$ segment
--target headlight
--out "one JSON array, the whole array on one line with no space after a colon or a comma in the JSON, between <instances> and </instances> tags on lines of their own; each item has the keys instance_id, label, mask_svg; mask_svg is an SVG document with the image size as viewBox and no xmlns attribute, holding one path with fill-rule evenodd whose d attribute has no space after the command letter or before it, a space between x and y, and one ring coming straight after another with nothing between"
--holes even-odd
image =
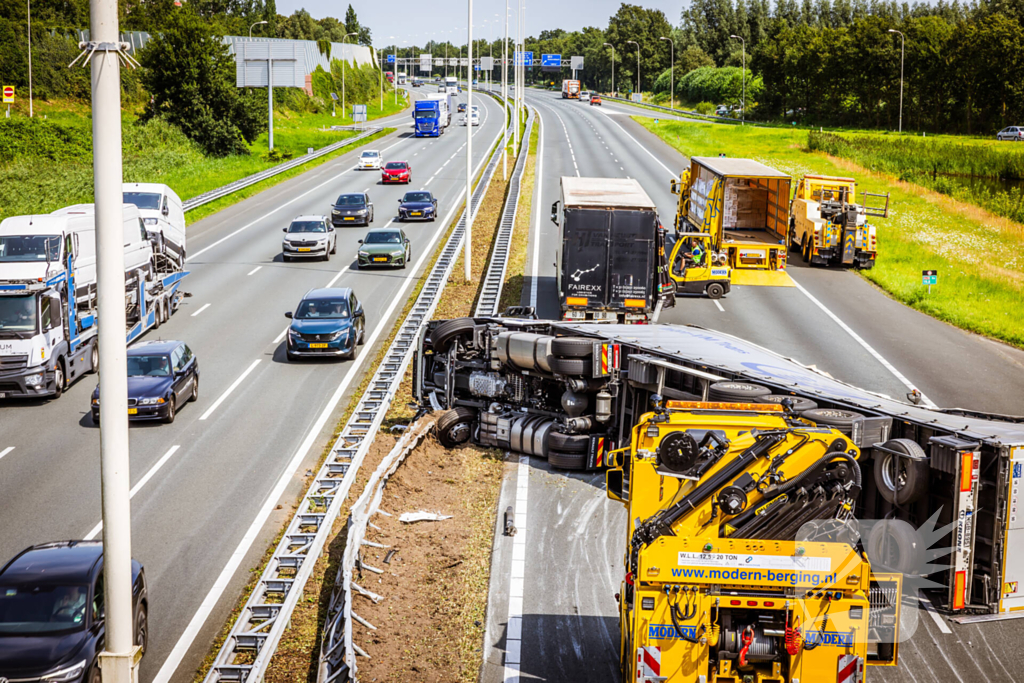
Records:
<instances>
[{"instance_id":1,"label":"headlight","mask_svg":"<svg viewBox=\"0 0 1024 683\"><path fill-rule=\"evenodd\" d=\"M166 400L163 398L143 398L138 400L138 405L152 405L163 404Z\"/></svg>"},{"instance_id":2,"label":"headlight","mask_svg":"<svg viewBox=\"0 0 1024 683\"><path fill-rule=\"evenodd\" d=\"M359 256L369 256L369 253L365 251L361 250L359 250L358 253Z\"/></svg>"},{"instance_id":3,"label":"headlight","mask_svg":"<svg viewBox=\"0 0 1024 683\"><path fill-rule=\"evenodd\" d=\"M43 381L43 373L37 373L32 375L27 376L25 380L27 386L36 387L42 385Z\"/></svg>"},{"instance_id":4,"label":"headlight","mask_svg":"<svg viewBox=\"0 0 1024 683\"><path fill-rule=\"evenodd\" d=\"M347 330L342 330L335 333L331 334L327 336L327 341L335 341L342 337L346 334Z\"/></svg>"},{"instance_id":5,"label":"headlight","mask_svg":"<svg viewBox=\"0 0 1024 683\"><path fill-rule=\"evenodd\" d=\"M395 257L396 256L401 256L405 254L404 250L399 250L391 252L391 256Z\"/></svg>"},{"instance_id":6,"label":"headlight","mask_svg":"<svg viewBox=\"0 0 1024 683\"><path fill-rule=\"evenodd\" d=\"M50 683L55 683L75 681L79 680L86 666L86 660L83 660L73 665L63 668L46 675L42 676L40 680Z\"/></svg>"},{"instance_id":7,"label":"headlight","mask_svg":"<svg viewBox=\"0 0 1024 683\"><path fill-rule=\"evenodd\" d=\"M154 226L158 224L158 218L154 218L150 217L152 218L144 218L144 224L147 225L154 225Z\"/></svg>"},{"instance_id":8,"label":"headlight","mask_svg":"<svg viewBox=\"0 0 1024 683\"><path fill-rule=\"evenodd\" d=\"M335 215L340 215L341 213L340 211L336 210L332 210L332 214Z\"/></svg>"}]
</instances>

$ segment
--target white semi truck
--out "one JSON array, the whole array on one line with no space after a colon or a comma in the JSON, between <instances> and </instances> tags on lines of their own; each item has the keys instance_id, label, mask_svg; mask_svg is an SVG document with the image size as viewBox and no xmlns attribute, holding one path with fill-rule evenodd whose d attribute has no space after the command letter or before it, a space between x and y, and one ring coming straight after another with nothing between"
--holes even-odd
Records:
<instances>
[{"instance_id":1,"label":"white semi truck","mask_svg":"<svg viewBox=\"0 0 1024 683\"><path fill-rule=\"evenodd\" d=\"M95 234L95 213L93 205L76 205L49 214L10 217L0 222L0 398L59 396L70 382L98 367L97 308ZM132 204L123 205L125 272L125 306L127 318L126 342L130 343L147 330L165 322L185 294L179 290L181 279L188 273L170 259L155 258L149 234L138 208Z\"/></svg>"}]
</instances>

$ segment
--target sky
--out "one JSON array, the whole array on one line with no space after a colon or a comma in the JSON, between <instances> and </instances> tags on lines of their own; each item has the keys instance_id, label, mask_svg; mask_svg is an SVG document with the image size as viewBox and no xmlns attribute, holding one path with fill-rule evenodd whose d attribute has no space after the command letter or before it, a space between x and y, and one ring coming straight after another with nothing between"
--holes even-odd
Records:
<instances>
[{"instance_id":1,"label":"sky","mask_svg":"<svg viewBox=\"0 0 1024 683\"><path fill-rule=\"evenodd\" d=\"M361 23L371 29L374 43L379 46L393 43L396 37L399 45L422 45L431 40L450 40L454 44L465 44L467 19L467 1L456 0L277 0L278 14L288 15L303 7L315 18L330 16L342 19L350 1ZM570 32L587 26L606 27L609 19L618 9L623 0L526 0L526 36L537 36L542 30L560 28ZM473 0L474 38L497 39L503 30L504 0ZM631 0L633 4L663 11L672 25L677 25L684 0ZM509 0L510 14L510 32L515 32L515 15L519 0Z\"/></svg>"}]
</instances>

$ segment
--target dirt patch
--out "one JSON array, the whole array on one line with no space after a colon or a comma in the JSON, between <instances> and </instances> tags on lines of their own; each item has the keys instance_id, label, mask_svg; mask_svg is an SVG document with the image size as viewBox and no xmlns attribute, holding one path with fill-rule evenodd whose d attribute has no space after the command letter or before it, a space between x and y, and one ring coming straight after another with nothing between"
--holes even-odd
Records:
<instances>
[{"instance_id":1,"label":"dirt patch","mask_svg":"<svg viewBox=\"0 0 1024 683\"><path fill-rule=\"evenodd\" d=\"M354 597L353 610L376 627L376 632L356 623L353 631L354 641L372 657L358 659L360 680L386 682L470 683L479 673L495 509L504 467L499 453L471 448L445 450L431 435L411 454L387 484L380 508L393 516L378 515L371 521L381 529L368 528L367 539L390 547L386 549L365 547L362 561L385 572L381 575L366 570L354 580L385 599L377 605L361 595ZM398 520L401 513L423 510L453 516L444 521L404 524Z\"/></svg>"}]
</instances>

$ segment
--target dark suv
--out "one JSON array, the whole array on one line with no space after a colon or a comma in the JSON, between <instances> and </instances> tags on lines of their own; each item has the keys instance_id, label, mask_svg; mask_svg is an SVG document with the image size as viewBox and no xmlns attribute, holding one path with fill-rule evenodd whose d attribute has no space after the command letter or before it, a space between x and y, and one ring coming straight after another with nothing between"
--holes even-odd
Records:
<instances>
[{"instance_id":1,"label":"dark suv","mask_svg":"<svg viewBox=\"0 0 1024 683\"><path fill-rule=\"evenodd\" d=\"M19 553L0 570L0 679L15 681L51 681L55 683L100 683L98 656L105 644L102 543L98 541L64 541L33 546ZM132 560L134 642L145 652L148 642L147 588L143 566Z\"/></svg>"}]
</instances>

